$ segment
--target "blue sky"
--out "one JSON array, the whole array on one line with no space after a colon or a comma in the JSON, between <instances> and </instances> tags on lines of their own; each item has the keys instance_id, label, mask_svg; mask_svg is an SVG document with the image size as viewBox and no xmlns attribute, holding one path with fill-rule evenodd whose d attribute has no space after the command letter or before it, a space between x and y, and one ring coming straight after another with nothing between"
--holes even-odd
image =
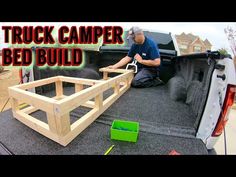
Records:
<instances>
[{"instance_id":1,"label":"blue sky","mask_svg":"<svg viewBox=\"0 0 236 177\"><path fill-rule=\"evenodd\" d=\"M206 37L213 45L212 51L221 48L225 48L231 53L230 47L226 36L224 32L224 28L228 27L226 26L232 26L235 30L236 28L236 23L222 23L200 22L196 23L196 22L192 23L188 22L161 22L163 23L157 22L147 22L141 23L133 22L123 23L119 22L113 23L115 22L99 23L95 22L83 23L78 22L76 23L0 23L0 26L5 25L38 25L69 25L67 26L74 25L80 26L85 25L98 25L102 26L109 25L113 25L111 26L117 25L121 26L125 29L128 29L133 26L139 26L142 28L149 30L159 31L164 32L170 32L173 34L179 34L183 32L187 33L191 33L200 37L204 40ZM0 48L2 45L2 41L0 38ZM2 37L2 31L0 28L0 34Z\"/></svg>"}]
</instances>

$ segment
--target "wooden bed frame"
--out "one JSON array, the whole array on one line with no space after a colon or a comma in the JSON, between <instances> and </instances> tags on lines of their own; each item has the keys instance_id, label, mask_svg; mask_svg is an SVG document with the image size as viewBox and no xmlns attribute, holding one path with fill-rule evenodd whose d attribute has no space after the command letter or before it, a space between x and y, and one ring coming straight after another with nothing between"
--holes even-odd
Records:
<instances>
[{"instance_id":1,"label":"wooden bed frame","mask_svg":"<svg viewBox=\"0 0 236 177\"><path fill-rule=\"evenodd\" d=\"M131 82L133 78L133 70L117 69L112 69L102 68L98 71L103 72L103 80L97 80L69 77L59 76L48 78L10 87L8 88L13 114L15 118L34 130L56 142L64 146L66 146L95 120L112 104L126 91L130 88ZM29 89L52 83L55 83L56 93L55 97L51 98L27 91ZM83 106L93 108L71 125L70 121L70 112L80 106ZM63 95L63 82L75 83L75 93L69 96ZM41 121L31 116L30 114L38 110L45 111L47 116L47 123ZM103 97L103 92L113 87L114 93L104 100ZM108 78L108 73L119 73L119 75L112 78ZM22 109L19 106L21 102L30 106ZM89 85L90 87L84 89L84 85ZM94 98L94 102L90 100Z\"/></svg>"}]
</instances>

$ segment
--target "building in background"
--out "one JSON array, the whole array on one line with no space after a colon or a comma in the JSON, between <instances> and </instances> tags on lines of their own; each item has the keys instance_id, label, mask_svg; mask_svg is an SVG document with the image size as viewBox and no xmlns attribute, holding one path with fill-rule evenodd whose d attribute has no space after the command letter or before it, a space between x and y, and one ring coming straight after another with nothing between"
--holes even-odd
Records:
<instances>
[{"instance_id":1,"label":"building in background","mask_svg":"<svg viewBox=\"0 0 236 177\"><path fill-rule=\"evenodd\" d=\"M207 50L211 50L212 45L208 40L208 39L203 40L198 36L196 36L190 33L189 34L185 34L184 32L179 35L175 35L177 43L179 47L181 55L186 54L192 53L205 52Z\"/></svg>"}]
</instances>

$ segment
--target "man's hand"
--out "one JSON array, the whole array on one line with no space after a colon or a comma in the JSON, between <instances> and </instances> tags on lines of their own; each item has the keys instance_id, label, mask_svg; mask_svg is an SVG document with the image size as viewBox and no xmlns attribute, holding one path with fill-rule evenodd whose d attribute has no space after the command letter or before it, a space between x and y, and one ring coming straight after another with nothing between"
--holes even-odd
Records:
<instances>
[{"instance_id":1,"label":"man's hand","mask_svg":"<svg viewBox=\"0 0 236 177\"><path fill-rule=\"evenodd\" d=\"M138 62L142 64L143 59L142 58L139 54L136 54L134 57Z\"/></svg>"},{"instance_id":2,"label":"man's hand","mask_svg":"<svg viewBox=\"0 0 236 177\"><path fill-rule=\"evenodd\" d=\"M107 68L112 69L117 69L114 65L111 65L107 66Z\"/></svg>"},{"instance_id":3,"label":"man's hand","mask_svg":"<svg viewBox=\"0 0 236 177\"><path fill-rule=\"evenodd\" d=\"M126 56L123 58L117 63L116 64L107 66L107 68L112 69L117 69L125 65L131 61L131 57L127 56Z\"/></svg>"}]
</instances>

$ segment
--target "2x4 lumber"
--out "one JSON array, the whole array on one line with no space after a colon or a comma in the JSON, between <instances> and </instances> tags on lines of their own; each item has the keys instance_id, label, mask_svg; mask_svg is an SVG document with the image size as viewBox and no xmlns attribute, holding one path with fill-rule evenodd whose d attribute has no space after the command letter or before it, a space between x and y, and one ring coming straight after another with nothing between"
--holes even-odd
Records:
<instances>
[{"instance_id":1,"label":"2x4 lumber","mask_svg":"<svg viewBox=\"0 0 236 177\"><path fill-rule=\"evenodd\" d=\"M12 111L15 112L19 110L20 109L19 106L19 101L17 99L13 98L10 99L10 100Z\"/></svg>"},{"instance_id":2,"label":"2x4 lumber","mask_svg":"<svg viewBox=\"0 0 236 177\"><path fill-rule=\"evenodd\" d=\"M103 82L100 80L88 79L71 77L61 76L59 76L59 79L64 82L74 83L86 85L94 85L98 83L99 83Z\"/></svg>"},{"instance_id":3,"label":"2x4 lumber","mask_svg":"<svg viewBox=\"0 0 236 177\"><path fill-rule=\"evenodd\" d=\"M129 71L131 70L121 69L111 69L104 67L106 68L100 68L99 71L102 72L115 73L127 73L125 72Z\"/></svg>"},{"instance_id":4,"label":"2x4 lumber","mask_svg":"<svg viewBox=\"0 0 236 177\"><path fill-rule=\"evenodd\" d=\"M129 86L125 86L119 93L120 94L114 94L109 97L103 102L103 106L101 108L97 108L97 107L93 109L78 120L71 125L71 132L69 132L66 136L61 139L61 144L64 146L68 145L73 139L77 136L93 122L112 104L129 88Z\"/></svg>"},{"instance_id":5,"label":"2x4 lumber","mask_svg":"<svg viewBox=\"0 0 236 177\"><path fill-rule=\"evenodd\" d=\"M87 101L93 98L98 94L103 92L113 86L116 82L120 82L126 79L132 72L126 72L128 73L124 73L109 80L102 82L91 87L83 90L79 92L72 95L71 96L59 101L56 103L58 107L56 108L62 112L71 111Z\"/></svg>"},{"instance_id":6,"label":"2x4 lumber","mask_svg":"<svg viewBox=\"0 0 236 177\"><path fill-rule=\"evenodd\" d=\"M108 80L108 72L104 71L103 74L103 80Z\"/></svg>"},{"instance_id":7,"label":"2x4 lumber","mask_svg":"<svg viewBox=\"0 0 236 177\"><path fill-rule=\"evenodd\" d=\"M95 102L94 101L90 101L90 100L86 102L80 105L82 105L82 106L90 108L94 108L95 106Z\"/></svg>"},{"instance_id":8,"label":"2x4 lumber","mask_svg":"<svg viewBox=\"0 0 236 177\"><path fill-rule=\"evenodd\" d=\"M58 134L59 136L63 136L67 134L70 130L70 120L69 113L66 114L62 116L57 116L53 114L47 113L47 119L50 131L52 131L54 133Z\"/></svg>"},{"instance_id":9,"label":"2x4 lumber","mask_svg":"<svg viewBox=\"0 0 236 177\"><path fill-rule=\"evenodd\" d=\"M44 128L45 130L49 130L49 128L47 124L46 123L39 120L29 115L28 115L25 113L21 111L17 111L16 114L21 116L22 117L23 117L28 120L29 120L34 124L37 126Z\"/></svg>"},{"instance_id":10,"label":"2x4 lumber","mask_svg":"<svg viewBox=\"0 0 236 177\"><path fill-rule=\"evenodd\" d=\"M46 113L48 126L49 126L49 130L54 133L57 134L58 134L57 129L55 116L54 115L50 113Z\"/></svg>"},{"instance_id":11,"label":"2x4 lumber","mask_svg":"<svg viewBox=\"0 0 236 177\"><path fill-rule=\"evenodd\" d=\"M102 108L103 104L103 93L98 94L95 98L95 108L100 109Z\"/></svg>"},{"instance_id":12,"label":"2x4 lumber","mask_svg":"<svg viewBox=\"0 0 236 177\"><path fill-rule=\"evenodd\" d=\"M69 113L67 113L61 116L58 116L54 115L56 120L57 130L58 135L60 136L64 136L70 132L71 130L70 120L70 116Z\"/></svg>"},{"instance_id":13,"label":"2x4 lumber","mask_svg":"<svg viewBox=\"0 0 236 177\"><path fill-rule=\"evenodd\" d=\"M21 111L27 114L30 114L38 110L39 110L39 109L32 106L30 106L28 107L21 110Z\"/></svg>"},{"instance_id":14,"label":"2x4 lumber","mask_svg":"<svg viewBox=\"0 0 236 177\"><path fill-rule=\"evenodd\" d=\"M122 86L126 84L126 82L120 82L121 87Z\"/></svg>"},{"instance_id":15,"label":"2x4 lumber","mask_svg":"<svg viewBox=\"0 0 236 177\"><path fill-rule=\"evenodd\" d=\"M82 104L81 105L85 107L94 108L95 104L94 101L90 101L90 100ZM53 99L58 100L60 100L69 96L63 95L61 96L58 97L58 96L53 97Z\"/></svg>"},{"instance_id":16,"label":"2x4 lumber","mask_svg":"<svg viewBox=\"0 0 236 177\"><path fill-rule=\"evenodd\" d=\"M98 108L99 107L96 107L88 113L75 122L71 125L71 132L69 132L69 134L62 138L61 144L65 146L68 144L85 129L95 120L109 107L126 91L130 88L130 85L126 85L119 89L119 91L118 94L115 93L103 101L102 107Z\"/></svg>"},{"instance_id":17,"label":"2x4 lumber","mask_svg":"<svg viewBox=\"0 0 236 177\"><path fill-rule=\"evenodd\" d=\"M63 86L62 81L57 81L55 82L56 88L56 96L59 97L63 95Z\"/></svg>"},{"instance_id":18,"label":"2x4 lumber","mask_svg":"<svg viewBox=\"0 0 236 177\"><path fill-rule=\"evenodd\" d=\"M71 132L70 132L65 136L61 138L61 144L64 146L68 145L73 139L85 129L93 122L94 122L99 115L99 109L94 108L78 120L71 125Z\"/></svg>"},{"instance_id":19,"label":"2x4 lumber","mask_svg":"<svg viewBox=\"0 0 236 177\"><path fill-rule=\"evenodd\" d=\"M118 94L120 90L120 83L115 83L114 89L114 93Z\"/></svg>"},{"instance_id":20,"label":"2x4 lumber","mask_svg":"<svg viewBox=\"0 0 236 177\"><path fill-rule=\"evenodd\" d=\"M59 143L60 143L59 138L58 136L49 130L49 126L45 123L25 113L21 111L17 111L14 115L16 118L18 120L26 125L32 129L45 136Z\"/></svg>"},{"instance_id":21,"label":"2x4 lumber","mask_svg":"<svg viewBox=\"0 0 236 177\"><path fill-rule=\"evenodd\" d=\"M69 112L73 110L89 100L93 98L98 94L102 92L104 85L106 83L100 83L88 88L83 90L72 95L71 96L59 101L56 103L57 107L56 108L62 112Z\"/></svg>"},{"instance_id":22,"label":"2x4 lumber","mask_svg":"<svg viewBox=\"0 0 236 177\"><path fill-rule=\"evenodd\" d=\"M54 102L55 104L56 100L40 95L19 89L19 88L10 87L8 88L10 97L12 97L30 105L39 109L43 110L43 111L52 113L54 112L53 108L53 104Z\"/></svg>"},{"instance_id":23,"label":"2x4 lumber","mask_svg":"<svg viewBox=\"0 0 236 177\"><path fill-rule=\"evenodd\" d=\"M132 80L133 76L133 71L129 70L126 70L126 72L112 78L106 81L108 84L114 84L114 82L120 82L118 83L123 82L127 79L128 79Z\"/></svg>"},{"instance_id":24,"label":"2x4 lumber","mask_svg":"<svg viewBox=\"0 0 236 177\"><path fill-rule=\"evenodd\" d=\"M51 97L56 100L60 100L67 97L66 95L62 95L60 96L59 96Z\"/></svg>"},{"instance_id":25,"label":"2x4 lumber","mask_svg":"<svg viewBox=\"0 0 236 177\"><path fill-rule=\"evenodd\" d=\"M44 85L45 85L56 82L57 81L59 81L59 77L57 76L55 77L53 77L39 80L26 83L14 86L13 87L22 89L24 90L33 88L38 87Z\"/></svg>"},{"instance_id":26,"label":"2x4 lumber","mask_svg":"<svg viewBox=\"0 0 236 177\"><path fill-rule=\"evenodd\" d=\"M81 132L87 127L96 119L130 87L131 80L133 77L133 70L124 70L120 69L113 71L109 68L107 72L112 72L123 73L109 80L103 81L85 79L71 78L62 76L54 77L57 79L52 82L52 78L50 78L44 82L40 82L36 81L32 87L36 86L59 81L57 92L59 93L56 97L52 98L48 98L44 96L38 95L20 89L27 89L29 86L29 84L24 87L9 87L9 93L12 98L13 102L11 103L15 104L15 112L13 109L13 115L20 121L36 131L53 140L65 146L69 143ZM72 95L65 98L63 94L59 89L62 85L62 82L71 82L76 84L93 85L92 87L82 90L81 88L77 88L78 92ZM81 105L94 108L70 126L70 121L69 112ZM48 124L38 120L27 114L38 109L40 109L47 112ZM115 93L103 101L103 92L111 87L115 87ZM17 110L18 103L18 99L32 106L21 110ZM125 82L127 83L120 89L121 82ZM62 100L57 101L56 98L63 98ZM95 98L95 101L89 101L93 98Z\"/></svg>"},{"instance_id":27,"label":"2x4 lumber","mask_svg":"<svg viewBox=\"0 0 236 177\"><path fill-rule=\"evenodd\" d=\"M130 85L126 85L128 86L123 86L121 89L120 87L119 94L113 93L115 94L113 94L103 101L103 110L104 108L103 112L104 111L112 104L125 92L130 88Z\"/></svg>"},{"instance_id":28,"label":"2x4 lumber","mask_svg":"<svg viewBox=\"0 0 236 177\"><path fill-rule=\"evenodd\" d=\"M84 89L82 88L84 88L82 84L75 84L75 92L79 92L80 91Z\"/></svg>"}]
</instances>

